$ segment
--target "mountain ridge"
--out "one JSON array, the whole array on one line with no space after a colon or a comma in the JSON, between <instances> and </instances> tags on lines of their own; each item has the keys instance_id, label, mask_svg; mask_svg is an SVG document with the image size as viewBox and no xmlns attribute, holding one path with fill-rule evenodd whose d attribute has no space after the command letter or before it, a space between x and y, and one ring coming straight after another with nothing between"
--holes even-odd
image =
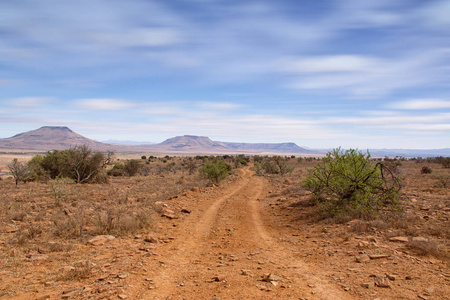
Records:
<instances>
[{"instance_id":1,"label":"mountain ridge","mask_svg":"<svg viewBox=\"0 0 450 300\"><path fill-rule=\"evenodd\" d=\"M41 128L17 134L9 138L0 139L0 149L37 150L45 151L54 150L62 150L76 146L86 145L94 150L99 151L136 152L150 152L199 154L206 153L211 154L215 153L220 154L227 153L231 154L236 153L248 154L259 153L314 153L310 150L307 150L298 146L294 143L237 143L214 141L209 138L204 136L186 135L170 138L158 144L150 145L122 145L102 143L85 137L73 131L69 128L65 126L43 126Z\"/></svg>"}]
</instances>

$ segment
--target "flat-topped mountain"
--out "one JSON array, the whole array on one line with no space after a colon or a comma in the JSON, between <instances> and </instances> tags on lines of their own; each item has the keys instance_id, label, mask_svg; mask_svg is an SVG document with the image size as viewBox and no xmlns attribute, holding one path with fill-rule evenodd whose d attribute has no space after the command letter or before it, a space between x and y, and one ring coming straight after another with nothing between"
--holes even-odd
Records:
<instances>
[{"instance_id":1,"label":"flat-topped mountain","mask_svg":"<svg viewBox=\"0 0 450 300\"><path fill-rule=\"evenodd\" d=\"M51 150L61 150L77 146L86 145L94 150L105 151L113 148L112 145L101 143L83 136L74 132L66 126L45 126L38 129L18 134L9 138L0 139L0 148L3 149L37 150L42 150L46 151Z\"/></svg>"},{"instance_id":2,"label":"flat-topped mountain","mask_svg":"<svg viewBox=\"0 0 450 300\"><path fill-rule=\"evenodd\" d=\"M172 138L166 140L161 143L156 145L156 146L170 149L175 150L182 150L180 151L187 150L191 151L212 150L231 150L224 143L213 141L210 138L202 136L184 135L186 136L179 136Z\"/></svg>"}]
</instances>

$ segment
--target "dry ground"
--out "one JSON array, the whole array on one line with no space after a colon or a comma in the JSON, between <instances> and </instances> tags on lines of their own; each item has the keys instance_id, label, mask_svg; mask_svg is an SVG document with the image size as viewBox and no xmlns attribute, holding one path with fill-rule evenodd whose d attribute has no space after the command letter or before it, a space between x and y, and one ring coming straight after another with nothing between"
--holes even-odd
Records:
<instances>
[{"instance_id":1,"label":"dry ground","mask_svg":"<svg viewBox=\"0 0 450 300\"><path fill-rule=\"evenodd\" d=\"M419 174L423 164L404 162L400 170L404 185L402 197L404 212L394 217L383 216L373 221L343 220L320 220L314 207L308 205L308 194L299 183L313 163L290 160L297 168L289 175L256 176L250 166L235 170L233 176L219 186L207 186L205 181L185 171L163 172L161 168L147 176L114 178L106 185L76 185L63 181L20 184L17 189L11 180L0 180L0 298L10 299L303 299L450 299L450 276L448 247L450 239L450 201L447 188L441 188L431 175L450 171L436 164L428 164L433 170L433 174ZM403 241L393 241L392 237L402 237Z\"/></svg>"}]
</instances>

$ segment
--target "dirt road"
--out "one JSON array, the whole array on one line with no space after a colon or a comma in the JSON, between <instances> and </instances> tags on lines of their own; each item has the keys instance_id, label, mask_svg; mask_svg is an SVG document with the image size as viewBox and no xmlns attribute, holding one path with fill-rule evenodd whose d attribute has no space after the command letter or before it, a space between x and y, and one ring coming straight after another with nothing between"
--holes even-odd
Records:
<instances>
[{"instance_id":1,"label":"dirt road","mask_svg":"<svg viewBox=\"0 0 450 300\"><path fill-rule=\"evenodd\" d=\"M132 278L141 284L134 289L131 298L148 299L297 299L347 299L352 298L339 287L328 283L320 273L295 257L291 249L285 249L281 243L277 242L277 234L272 227L261 219L259 199L266 196L268 192L264 177L255 176L249 168L238 170L237 177L226 185L209 194L186 194L184 201L192 212L183 219L171 221L173 230L169 233L169 243L158 245L153 260L159 262L148 264L146 272ZM141 279L145 275L146 281Z\"/></svg>"}]
</instances>

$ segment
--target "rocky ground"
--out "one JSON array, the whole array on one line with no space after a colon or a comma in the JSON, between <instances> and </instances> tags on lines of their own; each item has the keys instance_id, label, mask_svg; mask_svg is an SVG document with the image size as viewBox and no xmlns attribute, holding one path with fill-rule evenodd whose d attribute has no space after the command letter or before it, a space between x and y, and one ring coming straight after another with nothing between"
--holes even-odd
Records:
<instances>
[{"instance_id":1,"label":"rocky ground","mask_svg":"<svg viewBox=\"0 0 450 300\"><path fill-rule=\"evenodd\" d=\"M306 164L287 176L257 176L250 167L239 168L231 178L219 186L207 186L193 176L181 175L115 179L105 185L59 185L31 183L15 188L12 181L1 181L0 268L0 298L25 299L450 299L450 273L448 252L450 207L448 189L438 188L431 177L420 174L420 164L406 162L403 169L404 187L403 194L404 212L394 217L381 217L372 221L350 220L320 220L314 207L309 206L308 195L298 184L305 173ZM136 221L140 211L151 214L152 227ZM100 214L106 207L117 210L106 215ZM119 211L132 212L123 215ZM114 218L123 220L118 224Z\"/></svg>"}]
</instances>

